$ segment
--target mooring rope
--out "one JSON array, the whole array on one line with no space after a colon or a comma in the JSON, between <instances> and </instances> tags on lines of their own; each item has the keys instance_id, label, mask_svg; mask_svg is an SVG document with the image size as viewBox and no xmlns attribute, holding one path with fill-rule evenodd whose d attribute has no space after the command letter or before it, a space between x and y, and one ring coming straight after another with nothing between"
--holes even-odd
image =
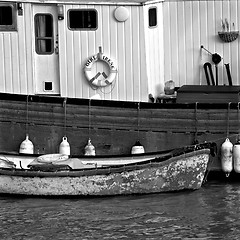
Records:
<instances>
[{"instance_id":1,"label":"mooring rope","mask_svg":"<svg viewBox=\"0 0 240 240\"><path fill-rule=\"evenodd\" d=\"M139 141L139 130L140 132L139 128L140 122L139 124L139 120L140 106L140 102L138 102L137 115L137 124L138 138Z\"/></svg>"},{"instance_id":2,"label":"mooring rope","mask_svg":"<svg viewBox=\"0 0 240 240\"><path fill-rule=\"evenodd\" d=\"M198 104L198 102L196 102L195 105L195 135L194 139L195 137L194 142L197 143L198 142L197 138L198 134L198 119L197 112L198 108L197 110Z\"/></svg>"},{"instance_id":3,"label":"mooring rope","mask_svg":"<svg viewBox=\"0 0 240 240\"><path fill-rule=\"evenodd\" d=\"M229 127L230 115L230 108L231 102L229 102L228 105L227 120L227 138L229 138L229 129L230 125Z\"/></svg>"},{"instance_id":4,"label":"mooring rope","mask_svg":"<svg viewBox=\"0 0 240 240\"><path fill-rule=\"evenodd\" d=\"M67 111L67 98L64 98L64 103L63 101L64 109L64 135L66 138L66 125Z\"/></svg>"},{"instance_id":5,"label":"mooring rope","mask_svg":"<svg viewBox=\"0 0 240 240\"><path fill-rule=\"evenodd\" d=\"M238 102L238 107L237 111L238 115L238 142L240 139L240 111L239 106L240 108L240 102Z\"/></svg>"},{"instance_id":6,"label":"mooring rope","mask_svg":"<svg viewBox=\"0 0 240 240\"><path fill-rule=\"evenodd\" d=\"M90 140L91 125L91 99L89 99L88 112L88 136Z\"/></svg>"},{"instance_id":7,"label":"mooring rope","mask_svg":"<svg viewBox=\"0 0 240 240\"><path fill-rule=\"evenodd\" d=\"M29 105L29 95L27 95L26 108L27 108L26 119L26 133L28 136L29 132L29 108L28 110L29 106L28 103Z\"/></svg>"}]
</instances>

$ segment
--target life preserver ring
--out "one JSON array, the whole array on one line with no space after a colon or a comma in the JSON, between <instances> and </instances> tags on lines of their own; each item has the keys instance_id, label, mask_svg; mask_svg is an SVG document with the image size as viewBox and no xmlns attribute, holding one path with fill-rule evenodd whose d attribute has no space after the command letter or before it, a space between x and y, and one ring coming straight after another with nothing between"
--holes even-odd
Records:
<instances>
[{"instance_id":1,"label":"life preserver ring","mask_svg":"<svg viewBox=\"0 0 240 240\"><path fill-rule=\"evenodd\" d=\"M117 69L116 66L112 60L108 57L102 53L99 53L91 57L86 61L84 69L84 72L87 79L92 85L99 87L104 87L109 85L112 84L112 83L116 77L117 73ZM98 73L94 75L92 72L92 67L95 62L97 62L98 61L104 61L109 67L109 75L108 75L104 72L100 73L99 71ZM103 79L97 79L101 76L103 76Z\"/></svg>"}]
</instances>

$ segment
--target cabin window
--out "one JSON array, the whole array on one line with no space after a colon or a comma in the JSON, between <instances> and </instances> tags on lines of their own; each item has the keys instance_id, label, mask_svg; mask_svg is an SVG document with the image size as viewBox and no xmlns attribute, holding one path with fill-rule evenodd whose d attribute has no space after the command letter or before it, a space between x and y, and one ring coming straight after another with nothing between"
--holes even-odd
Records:
<instances>
[{"instance_id":1,"label":"cabin window","mask_svg":"<svg viewBox=\"0 0 240 240\"><path fill-rule=\"evenodd\" d=\"M149 27L153 27L157 26L157 8L150 8L148 13L149 17Z\"/></svg>"},{"instance_id":2,"label":"cabin window","mask_svg":"<svg viewBox=\"0 0 240 240\"><path fill-rule=\"evenodd\" d=\"M82 10L77 9L73 9L68 11L68 25L70 30L96 30L97 28L97 11L93 9L80 9Z\"/></svg>"},{"instance_id":3,"label":"cabin window","mask_svg":"<svg viewBox=\"0 0 240 240\"><path fill-rule=\"evenodd\" d=\"M53 18L51 14L36 14L35 17L35 36L36 52L39 54L51 54L55 51L53 51L54 46L53 31Z\"/></svg>"},{"instance_id":4,"label":"cabin window","mask_svg":"<svg viewBox=\"0 0 240 240\"><path fill-rule=\"evenodd\" d=\"M17 30L16 15L17 15L16 4L6 3L0 3L0 31L15 31Z\"/></svg>"}]
</instances>

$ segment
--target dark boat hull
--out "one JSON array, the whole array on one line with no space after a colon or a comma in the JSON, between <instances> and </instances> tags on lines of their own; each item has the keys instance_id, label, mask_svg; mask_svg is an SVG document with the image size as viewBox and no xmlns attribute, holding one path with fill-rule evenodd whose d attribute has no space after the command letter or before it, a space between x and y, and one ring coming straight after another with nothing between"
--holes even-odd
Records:
<instances>
[{"instance_id":1,"label":"dark boat hull","mask_svg":"<svg viewBox=\"0 0 240 240\"><path fill-rule=\"evenodd\" d=\"M214 141L220 146L224 141L227 134L232 142L235 143L239 128L239 123L238 118L239 112L237 103L205 104L207 103L191 104L177 104L143 103L99 100L77 99L66 99L61 97L39 96L29 96L9 94L0 94L0 151L13 152L18 152L20 144L25 138L26 130L28 131L30 138L34 145L34 152L38 154L45 154L58 152L62 137L66 134L71 147L71 154L76 155L83 154L89 137L90 137L98 155L129 154L137 139L144 147L146 152L158 151L175 148L191 144L196 141L200 142L209 141ZM219 157L216 156L211 166L211 170L220 170L221 168ZM66 100L66 109L64 104Z\"/></svg>"}]
</instances>

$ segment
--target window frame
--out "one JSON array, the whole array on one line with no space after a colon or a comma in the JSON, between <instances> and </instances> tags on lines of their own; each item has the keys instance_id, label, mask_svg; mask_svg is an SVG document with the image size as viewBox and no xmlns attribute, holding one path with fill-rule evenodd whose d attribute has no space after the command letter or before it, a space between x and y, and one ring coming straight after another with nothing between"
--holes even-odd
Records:
<instances>
[{"instance_id":1,"label":"window frame","mask_svg":"<svg viewBox=\"0 0 240 240\"><path fill-rule=\"evenodd\" d=\"M158 25L158 19L157 10L158 10L156 6L152 7L151 6L148 10L148 27L151 28L156 28ZM156 24L154 25L150 25L150 10L155 10L156 16Z\"/></svg>"},{"instance_id":2,"label":"window frame","mask_svg":"<svg viewBox=\"0 0 240 240\"><path fill-rule=\"evenodd\" d=\"M39 55L52 55L54 52L54 18L52 14L50 13L37 13L36 15L35 13L34 20L34 25L35 41L35 52ZM37 37L36 19L36 18L39 16L50 16L52 21L52 36L50 37ZM52 40L51 43L51 52L43 52L37 51L40 49L36 46L38 45L38 40L50 40L48 39Z\"/></svg>"},{"instance_id":3,"label":"window frame","mask_svg":"<svg viewBox=\"0 0 240 240\"><path fill-rule=\"evenodd\" d=\"M10 25L0 25L0 32L5 31L3 32L10 31L15 31L19 30L17 28L17 5L16 3L0 2L0 7L11 7L12 11L12 24Z\"/></svg>"},{"instance_id":4,"label":"window frame","mask_svg":"<svg viewBox=\"0 0 240 240\"><path fill-rule=\"evenodd\" d=\"M98 11L96 9L90 8L89 9L87 8L81 9L83 8L78 8L80 9L69 9L67 13L68 23L67 22L68 28L69 30L74 31L96 31L98 28ZM70 25L70 12L74 12L72 11L92 11L96 13L96 27L94 28L71 28Z\"/></svg>"}]
</instances>

